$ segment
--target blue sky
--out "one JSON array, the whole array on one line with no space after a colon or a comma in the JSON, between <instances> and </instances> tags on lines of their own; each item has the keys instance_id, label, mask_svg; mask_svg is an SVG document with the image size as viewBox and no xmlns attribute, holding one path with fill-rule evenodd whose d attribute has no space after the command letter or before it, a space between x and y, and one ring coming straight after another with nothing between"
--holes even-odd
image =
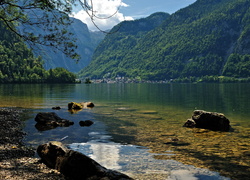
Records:
<instances>
[{"instance_id":1,"label":"blue sky","mask_svg":"<svg viewBox=\"0 0 250 180\"><path fill-rule=\"evenodd\" d=\"M130 6L125 8L123 7L121 8L121 12L122 12L127 16L131 16L135 18L145 17L151 15L152 13L159 12L166 12L171 14L175 12L181 8L186 7L196 1L194 0L149 0L148 1L142 0L123 0L124 3L129 5Z\"/></svg>"},{"instance_id":2,"label":"blue sky","mask_svg":"<svg viewBox=\"0 0 250 180\"><path fill-rule=\"evenodd\" d=\"M156 12L166 12L171 14L182 8L186 7L191 4L197 0L139 0L93 0L93 8L95 12L95 16L100 18L94 18L94 21L99 28L103 30L110 29L115 25L122 21L127 20L132 20L141 18L146 17ZM76 6L73 16L81 20L88 25L90 30L97 30L91 21L90 17L87 14L80 6ZM118 12L111 18L106 18L115 13L118 8Z\"/></svg>"}]
</instances>

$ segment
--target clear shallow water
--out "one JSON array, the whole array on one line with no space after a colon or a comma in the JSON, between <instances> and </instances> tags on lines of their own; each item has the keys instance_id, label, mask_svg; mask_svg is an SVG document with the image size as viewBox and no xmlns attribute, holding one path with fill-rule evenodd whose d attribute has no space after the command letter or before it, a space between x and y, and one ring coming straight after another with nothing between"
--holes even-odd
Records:
<instances>
[{"instance_id":1,"label":"clear shallow water","mask_svg":"<svg viewBox=\"0 0 250 180\"><path fill-rule=\"evenodd\" d=\"M58 127L58 128L46 131L38 131L35 126L34 116L39 112L45 112L52 111L49 109L38 109L33 111L31 118L26 121L26 126L24 129L28 134L25 139L25 143L34 147L49 141L61 141L69 148L78 151L87 155L105 167L122 172L136 179L149 180L196 180L200 179L215 180L227 180L231 179L220 175L218 172L211 171L207 169L197 168L195 166L185 165L183 163L173 160L163 160L155 159L154 156L159 154L148 152L150 151L147 147L130 144L131 138L123 137L114 135L108 131L109 127L99 120L100 116L99 114L95 117L91 109L80 112L72 116L67 110L55 111L60 117L66 118L74 121L75 125L65 128ZM96 123L90 127L80 127L77 123L81 120L91 119ZM164 154L170 157L174 155L172 151L168 150Z\"/></svg>"},{"instance_id":2,"label":"clear shallow water","mask_svg":"<svg viewBox=\"0 0 250 180\"><path fill-rule=\"evenodd\" d=\"M235 178L229 171L243 171L240 176L244 177L249 171L249 158L250 122L249 117L250 97L249 84L98 84L42 85L37 84L33 85L0 85L1 107L23 107L31 110L24 130L28 133L25 142L33 146L52 140L58 140L65 138L63 142L69 147L89 155L108 168L116 169L139 179L226 179L223 175ZM200 109L224 113L230 120L235 132L231 133L225 133L193 130L182 128L183 123L191 116L194 109ZM58 128L47 131L40 131L35 128L34 116L39 112L50 112L52 106L62 106L61 111L54 111L61 117L76 122L73 126L66 128ZM70 113L67 109L67 104L72 101L78 102L91 101L97 106L92 109L84 109L74 114ZM79 127L79 120L93 120L95 124L90 127ZM180 138L180 144L176 147L167 145L171 138ZM207 168L218 170L217 164L222 168L221 175L217 172L207 170ZM193 167L198 166L203 168Z\"/></svg>"},{"instance_id":3,"label":"clear shallow water","mask_svg":"<svg viewBox=\"0 0 250 180\"><path fill-rule=\"evenodd\" d=\"M177 161L173 160L160 160L153 158L153 154L148 152L148 150L144 147L132 145L125 145L117 143L112 142L112 136L103 135L98 132L91 132L90 134L91 140L86 143L75 143L69 144L69 148L76 150L83 153L87 155L98 162L105 167L111 169L126 173L132 177L140 179L150 179L183 180L191 180L206 179L210 180L214 179L221 180L229 180L229 178L223 177L219 175L219 173L210 171L207 169L203 169L188 165L185 165ZM170 150L167 154L170 156L173 155Z\"/></svg>"}]
</instances>

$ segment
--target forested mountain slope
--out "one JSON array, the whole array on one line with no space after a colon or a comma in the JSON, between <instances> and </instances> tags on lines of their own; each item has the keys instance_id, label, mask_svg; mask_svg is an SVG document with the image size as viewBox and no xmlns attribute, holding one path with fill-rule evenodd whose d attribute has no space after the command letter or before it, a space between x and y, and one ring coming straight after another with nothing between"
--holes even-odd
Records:
<instances>
[{"instance_id":1,"label":"forested mountain slope","mask_svg":"<svg viewBox=\"0 0 250 180\"><path fill-rule=\"evenodd\" d=\"M42 66L41 59L37 58L34 57L32 53L23 42L21 42L19 38L12 32L11 32L5 28L4 24L0 21L0 30L1 34L0 39L0 82L25 82L29 81L32 82L36 82L42 80L46 73L45 69Z\"/></svg>"},{"instance_id":2,"label":"forested mountain slope","mask_svg":"<svg viewBox=\"0 0 250 180\"><path fill-rule=\"evenodd\" d=\"M28 49L27 45L23 42L20 39L14 32L8 30L0 20L0 30L1 34L0 39L0 83L31 83L54 82L58 82L56 83L65 82L63 83L75 82L76 76L68 71L64 69L60 68L50 69L50 71L46 71L43 67L42 60L40 57L38 58L35 57L30 49Z\"/></svg>"},{"instance_id":3,"label":"forested mountain slope","mask_svg":"<svg viewBox=\"0 0 250 180\"><path fill-rule=\"evenodd\" d=\"M116 26L111 30L111 34L106 35L104 39L98 46L94 54L93 61L92 59L91 64L87 69L89 70L83 69L80 73L89 76L101 77L106 74L112 71L117 71L117 64L121 63L126 54L136 46L141 38L148 32L153 29L160 25L169 15L165 13L156 13L149 16L149 17L133 21L125 21L121 23Z\"/></svg>"},{"instance_id":4,"label":"forested mountain slope","mask_svg":"<svg viewBox=\"0 0 250 180\"><path fill-rule=\"evenodd\" d=\"M158 26L152 27L145 32L140 31L140 20L129 22L123 22L117 33L111 34L104 39L96 49L90 65L81 71L82 76L94 78L101 78L106 76L117 77L115 76L138 77L143 79L156 80L171 79L189 77L219 76L222 75L234 77L250 77L250 0L198 0L189 6L180 10L169 16ZM126 28L122 28L125 23L131 23ZM118 27L114 27L112 31L115 31Z\"/></svg>"}]
</instances>

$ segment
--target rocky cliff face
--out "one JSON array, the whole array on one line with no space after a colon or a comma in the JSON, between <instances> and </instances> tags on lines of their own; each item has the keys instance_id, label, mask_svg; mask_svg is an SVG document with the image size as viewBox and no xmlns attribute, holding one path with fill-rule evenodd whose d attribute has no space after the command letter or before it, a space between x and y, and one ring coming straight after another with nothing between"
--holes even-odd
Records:
<instances>
[{"instance_id":1,"label":"rocky cliff face","mask_svg":"<svg viewBox=\"0 0 250 180\"><path fill-rule=\"evenodd\" d=\"M45 69L55 68L58 67L62 67L72 72L77 72L88 65L90 61L95 48L100 41L104 38L105 34L102 33L90 32L86 24L77 19L73 19L73 23L71 25L68 29L71 33L73 33L76 40L77 49L76 51L81 57L79 61L80 62L76 62L61 52L59 51L53 51L51 48L47 47L42 47L43 51L43 53L36 52L35 51L36 55L41 55L44 61L44 65Z\"/></svg>"},{"instance_id":2,"label":"rocky cliff face","mask_svg":"<svg viewBox=\"0 0 250 180\"><path fill-rule=\"evenodd\" d=\"M74 38L76 41L75 43L77 47L76 52L81 58L77 63L72 59L68 57L62 52L53 47L36 44L34 45L27 43L33 50L34 56L41 56L44 63L44 68L47 70L52 68L61 67L66 69L72 72L77 72L89 64L91 58L94 50L100 41L104 38L105 34L100 32L90 32L86 24L77 19L70 17L72 22L69 26L65 26L58 24L53 24L49 26L46 24L31 25L27 24L23 24L18 27L18 30L23 33L30 33L34 34L38 36L49 35L51 26L59 30L66 29L69 33L73 33L72 42ZM30 15L30 21L33 23L41 22L41 19L45 16L43 11L39 10L34 11L27 11L28 18ZM53 19L53 14L61 16L59 15L61 14L56 11L51 14L47 14ZM38 18L31 18L35 14ZM69 36L66 33L65 36Z\"/></svg>"}]
</instances>

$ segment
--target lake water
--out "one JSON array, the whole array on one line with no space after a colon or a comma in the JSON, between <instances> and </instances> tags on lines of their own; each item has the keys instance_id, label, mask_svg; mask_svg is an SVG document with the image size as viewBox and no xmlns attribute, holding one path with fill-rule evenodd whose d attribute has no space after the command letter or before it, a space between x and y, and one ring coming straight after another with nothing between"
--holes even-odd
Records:
<instances>
[{"instance_id":1,"label":"lake water","mask_svg":"<svg viewBox=\"0 0 250 180\"><path fill-rule=\"evenodd\" d=\"M86 154L107 168L118 170L137 179L166 179L170 180L177 179L190 180L245 179L250 176L250 84L88 84L68 84L64 85L58 84L8 84L0 86L0 107L20 107L28 109L24 129L28 134L24 142L35 147L40 144L53 140L61 140L68 147ZM192 112L197 109L223 113L229 119L234 130L233 132L216 132L200 129L190 129L181 127L187 119L191 118ZM55 112L61 117L76 122L73 126L43 131L36 129L34 118L38 112ZM67 104L72 101L77 102L91 101L95 104L94 108L84 109L74 113L68 111ZM89 127L80 127L79 120L91 120L95 123ZM52 106L61 106L61 110L52 110ZM173 143L172 139L178 139L177 143Z\"/></svg>"}]
</instances>

